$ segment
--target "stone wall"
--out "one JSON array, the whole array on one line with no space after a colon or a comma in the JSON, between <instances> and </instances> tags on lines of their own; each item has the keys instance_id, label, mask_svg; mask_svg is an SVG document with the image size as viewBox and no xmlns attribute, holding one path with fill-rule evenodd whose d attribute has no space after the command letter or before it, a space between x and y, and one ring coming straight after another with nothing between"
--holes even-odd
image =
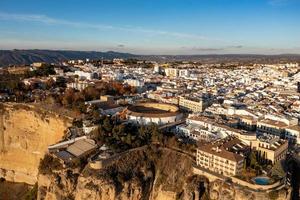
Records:
<instances>
[{"instance_id":1,"label":"stone wall","mask_svg":"<svg viewBox=\"0 0 300 200\"><path fill-rule=\"evenodd\" d=\"M261 185L253 184L235 177L230 177L231 181L236 184L243 187L247 187L252 190L258 190L267 191L271 189L279 187L283 185L284 184L279 181L269 185ZM226 178L226 177L222 175L216 174L213 172L211 173L204 169L202 170L200 167L196 166L198 167L193 167L193 171L195 174L204 176L208 178L210 182L217 181L215 180L220 180L224 181Z\"/></svg>"}]
</instances>

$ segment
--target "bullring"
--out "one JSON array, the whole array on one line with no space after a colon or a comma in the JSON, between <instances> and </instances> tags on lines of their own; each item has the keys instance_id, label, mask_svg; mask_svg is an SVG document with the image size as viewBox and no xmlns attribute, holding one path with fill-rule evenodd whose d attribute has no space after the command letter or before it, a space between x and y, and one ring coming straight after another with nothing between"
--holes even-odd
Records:
<instances>
[{"instance_id":1,"label":"bullring","mask_svg":"<svg viewBox=\"0 0 300 200\"><path fill-rule=\"evenodd\" d=\"M138 103L140 104L133 105L128 107L127 110L127 115L126 115L129 121L140 124L145 124L154 123L160 125L171 123L181 120L182 116L182 115L179 111L178 107L174 105L162 103Z\"/></svg>"}]
</instances>

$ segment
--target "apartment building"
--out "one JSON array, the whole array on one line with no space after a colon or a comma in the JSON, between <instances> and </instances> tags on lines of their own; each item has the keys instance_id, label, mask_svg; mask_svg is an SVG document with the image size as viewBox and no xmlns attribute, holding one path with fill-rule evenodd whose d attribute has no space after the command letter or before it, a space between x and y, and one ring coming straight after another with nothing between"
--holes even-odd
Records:
<instances>
[{"instance_id":1,"label":"apartment building","mask_svg":"<svg viewBox=\"0 0 300 200\"><path fill-rule=\"evenodd\" d=\"M298 124L298 120L290 120L286 122L276 120L268 119L263 119L258 121L257 122L257 128L258 132L262 133L266 133L280 137L289 140L290 142L300 144L300 127Z\"/></svg>"},{"instance_id":2,"label":"apartment building","mask_svg":"<svg viewBox=\"0 0 300 200\"><path fill-rule=\"evenodd\" d=\"M179 97L179 105L181 108L194 113L200 112L204 112L203 111L205 107L205 103L204 103L202 98L196 99L192 99L184 97Z\"/></svg>"},{"instance_id":3,"label":"apartment building","mask_svg":"<svg viewBox=\"0 0 300 200\"><path fill-rule=\"evenodd\" d=\"M287 126L288 128L288 125L283 122L273 120L269 119L262 119L264 120L259 120L257 123L257 129L259 132L271 134L281 137L284 135L284 131Z\"/></svg>"},{"instance_id":4,"label":"apartment building","mask_svg":"<svg viewBox=\"0 0 300 200\"><path fill-rule=\"evenodd\" d=\"M77 90L81 91L88 87L92 85L94 85L94 84L93 82L79 81L74 81L76 82L67 83L67 88L73 88Z\"/></svg>"},{"instance_id":5,"label":"apartment building","mask_svg":"<svg viewBox=\"0 0 300 200\"><path fill-rule=\"evenodd\" d=\"M166 68L165 71L166 76L171 77L178 77L179 73L179 69L173 68Z\"/></svg>"},{"instance_id":6,"label":"apartment building","mask_svg":"<svg viewBox=\"0 0 300 200\"><path fill-rule=\"evenodd\" d=\"M197 165L201 167L220 174L227 176L234 176L240 174L243 168L244 158L240 153L242 151L246 149L246 146L239 140L235 138L230 140L220 141L215 143L211 143L206 145L200 146L197 148L196 161Z\"/></svg>"}]
</instances>

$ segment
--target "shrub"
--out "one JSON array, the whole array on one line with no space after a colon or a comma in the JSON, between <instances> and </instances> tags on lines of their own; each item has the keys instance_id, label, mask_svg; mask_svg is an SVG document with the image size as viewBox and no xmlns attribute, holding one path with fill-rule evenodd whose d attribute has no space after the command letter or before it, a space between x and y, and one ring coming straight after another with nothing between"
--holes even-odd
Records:
<instances>
[{"instance_id":1,"label":"shrub","mask_svg":"<svg viewBox=\"0 0 300 200\"><path fill-rule=\"evenodd\" d=\"M37 198L38 186L36 182L32 189L27 192L25 196L25 200L36 200Z\"/></svg>"},{"instance_id":2,"label":"shrub","mask_svg":"<svg viewBox=\"0 0 300 200\"><path fill-rule=\"evenodd\" d=\"M268 193L270 199L272 200L276 200L279 196L278 191L272 191Z\"/></svg>"},{"instance_id":3,"label":"shrub","mask_svg":"<svg viewBox=\"0 0 300 200\"><path fill-rule=\"evenodd\" d=\"M63 168L62 164L61 164L59 159L57 158L55 158L49 154L46 154L43 159L41 159L39 167L39 172L42 174L51 174L52 172L52 170L58 170Z\"/></svg>"}]
</instances>

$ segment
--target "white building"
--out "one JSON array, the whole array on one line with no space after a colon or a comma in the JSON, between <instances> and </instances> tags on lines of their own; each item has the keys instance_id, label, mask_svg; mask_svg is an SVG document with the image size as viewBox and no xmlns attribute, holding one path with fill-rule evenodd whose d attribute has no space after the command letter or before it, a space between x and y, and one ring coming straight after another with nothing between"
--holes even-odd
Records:
<instances>
[{"instance_id":1,"label":"white building","mask_svg":"<svg viewBox=\"0 0 300 200\"><path fill-rule=\"evenodd\" d=\"M95 84L93 82L79 81L74 81L76 82L67 83L67 88L73 88L80 91L83 90L89 86L90 86Z\"/></svg>"},{"instance_id":2,"label":"white building","mask_svg":"<svg viewBox=\"0 0 300 200\"><path fill-rule=\"evenodd\" d=\"M127 114L126 112L127 119L131 122L139 124L147 124L154 123L160 125L171 123L173 123L181 120L182 118L182 113L180 113L178 108L174 105L159 103L142 103L131 106L130 105L127 109Z\"/></svg>"},{"instance_id":3,"label":"white building","mask_svg":"<svg viewBox=\"0 0 300 200\"><path fill-rule=\"evenodd\" d=\"M188 78L190 75L190 71L187 69L183 69L179 70L179 77L184 77Z\"/></svg>"},{"instance_id":4,"label":"white building","mask_svg":"<svg viewBox=\"0 0 300 200\"><path fill-rule=\"evenodd\" d=\"M198 126L194 124L183 124L176 126L176 131L179 135L187 137L196 141L206 141L208 142L217 140L222 138L222 135L217 132L211 131L204 127Z\"/></svg>"},{"instance_id":5,"label":"white building","mask_svg":"<svg viewBox=\"0 0 300 200\"><path fill-rule=\"evenodd\" d=\"M144 81L136 79L128 79L124 81L126 83L131 86L136 87L143 87L144 85Z\"/></svg>"},{"instance_id":6,"label":"white building","mask_svg":"<svg viewBox=\"0 0 300 200\"><path fill-rule=\"evenodd\" d=\"M178 77L179 73L179 69L173 68L166 68L165 70L166 76L171 77Z\"/></svg>"},{"instance_id":7,"label":"white building","mask_svg":"<svg viewBox=\"0 0 300 200\"><path fill-rule=\"evenodd\" d=\"M159 65L155 65L154 68L154 73L160 73L161 70Z\"/></svg>"},{"instance_id":8,"label":"white building","mask_svg":"<svg viewBox=\"0 0 300 200\"><path fill-rule=\"evenodd\" d=\"M80 80L81 79L91 80L95 78L98 78L96 73L92 72L77 71L74 72L76 76L77 74Z\"/></svg>"},{"instance_id":9,"label":"white building","mask_svg":"<svg viewBox=\"0 0 300 200\"><path fill-rule=\"evenodd\" d=\"M192 99L184 97L180 96L182 97L179 97L179 106L184 109L195 113L199 112L203 112L203 111L205 107L204 103L202 98L200 98L196 100L197 99Z\"/></svg>"}]
</instances>

